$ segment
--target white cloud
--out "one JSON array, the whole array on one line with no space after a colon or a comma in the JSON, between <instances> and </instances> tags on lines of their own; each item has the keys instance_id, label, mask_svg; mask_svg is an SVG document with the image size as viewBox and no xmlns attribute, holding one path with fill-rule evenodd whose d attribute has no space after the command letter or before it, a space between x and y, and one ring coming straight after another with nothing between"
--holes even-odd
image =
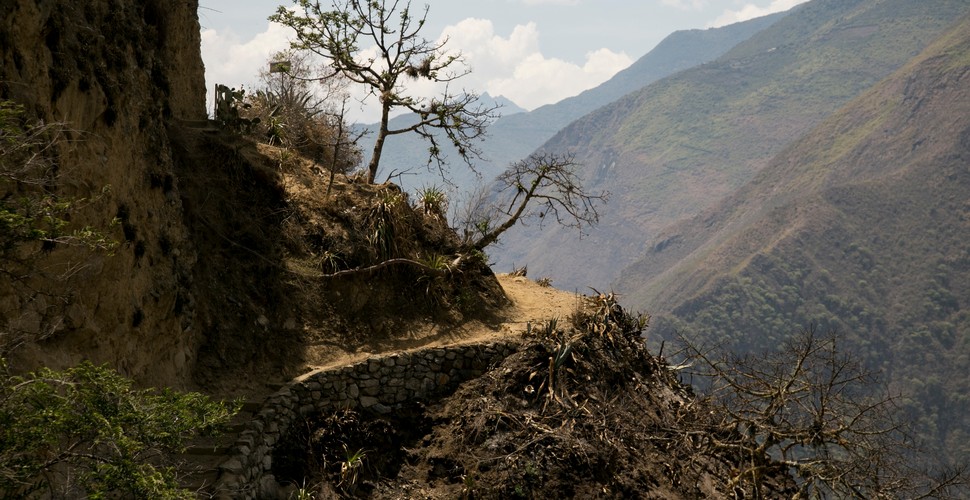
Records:
<instances>
[{"instance_id":1,"label":"white cloud","mask_svg":"<svg viewBox=\"0 0 970 500\"><path fill-rule=\"evenodd\" d=\"M709 3L705 0L661 0L661 3L668 6L683 10L701 10Z\"/></svg>"},{"instance_id":2,"label":"white cloud","mask_svg":"<svg viewBox=\"0 0 970 500\"><path fill-rule=\"evenodd\" d=\"M231 31L220 32L213 29L203 30L201 34L202 39L201 48L205 68L209 107L211 109L213 87L218 83L234 87L242 85L249 86L256 82L258 73L273 54L289 47L290 28L274 23L270 23L265 31L258 34L251 40L243 42Z\"/></svg>"},{"instance_id":3,"label":"white cloud","mask_svg":"<svg viewBox=\"0 0 970 500\"><path fill-rule=\"evenodd\" d=\"M577 5L579 2L579 0L523 0L523 3L527 5Z\"/></svg>"},{"instance_id":4,"label":"white cloud","mask_svg":"<svg viewBox=\"0 0 970 500\"><path fill-rule=\"evenodd\" d=\"M516 26L507 36L496 35L493 23L488 20L469 18L444 29L439 39L448 38L447 49L453 52L461 52L472 73L451 83L451 92L469 91L507 97L520 106L529 109L556 102L602 83L634 62L628 55L603 48L587 53L583 61L575 62L544 56L540 49L540 35L537 24L533 22ZM206 67L207 86L212 87L217 82L231 86L250 85L256 82L258 72L274 53L287 48L292 31L281 25L270 23L266 30L247 41L242 41L231 31L204 30L202 34L202 52ZM353 104L349 114L353 121L374 122L380 117L373 98L362 105ZM408 81L408 91L416 95L430 97L440 92L442 87L426 81ZM351 93L357 100L365 98L366 89L352 87ZM373 47L364 47L361 57L374 56Z\"/></svg>"},{"instance_id":5,"label":"white cloud","mask_svg":"<svg viewBox=\"0 0 970 500\"><path fill-rule=\"evenodd\" d=\"M485 91L495 96L503 95L524 108L531 109L575 95L607 80L619 71L629 66L634 61L624 53L617 53L605 48L589 52L582 64L546 57L539 49L540 34L536 22L516 26L507 38L497 35L490 20L467 19L445 29L442 35L449 38L448 47L462 51L473 72L460 81L467 89Z\"/></svg>"},{"instance_id":6,"label":"white cloud","mask_svg":"<svg viewBox=\"0 0 970 500\"><path fill-rule=\"evenodd\" d=\"M508 38L503 38L495 34L492 22L488 20L468 18L455 25L446 27L443 31L440 39L447 39L449 49L460 50L476 72L486 74L503 71L529 55L539 52L539 35L536 23L516 26Z\"/></svg>"},{"instance_id":7,"label":"white cloud","mask_svg":"<svg viewBox=\"0 0 970 500\"><path fill-rule=\"evenodd\" d=\"M767 6L762 7L752 3L747 4L738 9L727 10L712 22L708 27L719 27L779 12L786 11L808 0L772 0ZM671 0L664 0L665 3Z\"/></svg>"}]
</instances>

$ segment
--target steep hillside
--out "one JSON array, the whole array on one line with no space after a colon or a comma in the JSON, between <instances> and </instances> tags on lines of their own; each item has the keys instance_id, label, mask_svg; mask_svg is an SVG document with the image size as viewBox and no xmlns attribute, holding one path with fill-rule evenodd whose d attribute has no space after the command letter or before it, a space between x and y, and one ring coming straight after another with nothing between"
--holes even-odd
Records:
<instances>
[{"instance_id":1,"label":"steep hillside","mask_svg":"<svg viewBox=\"0 0 970 500\"><path fill-rule=\"evenodd\" d=\"M285 485L281 499L303 484L320 498L414 498L437 499L470 498L621 498L674 499L755 497L782 498L793 497L795 484L785 466L765 466L758 493L740 473L749 462L764 458L763 453L750 457L730 448L704 445L738 434L717 425L714 411L691 393L662 359L646 352L639 325L616 306L613 297L588 298L584 309L577 309L568 320L537 323L523 335L519 349L482 375L460 385L452 394L424 403L409 402L389 413L352 407L325 411L306 419L282 439L274 457L274 478ZM348 454L355 454L356 472L347 470ZM687 435L712 437L695 439Z\"/></svg>"},{"instance_id":2,"label":"steep hillside","mask_svg":"<svg viewBox=\"0 0 970 500\"><path fill-rule=\"evenodd\" d=\"M970 9L966 1L938 0L837 1L815 0L805 4L713 62L664 79L574 122L542 147L547 150L575 152L585 167L583 175L589 186L614 192L601 226L582 241L572 232L553 227L540 233L528 228L506 238L508 246L496 255L500 267L527 263L532 272L555 277L558 284L569 287L606 286L642 253L644 246L661 228L684 216L691 216L740 187L784 147L822 121L841 106L915 56L951 22Z\"/></svg>"},{"instance_id":3,"label":"steep hillside","mask_svg":"<svg viewBox=\"0 0 970 500\"><path fill-rule=\"evenodd\" d=\"M608 81L577 96L524 113L509 113L508 109L498 110L503 116L489 127L488 137L482 145L484 159L477 167L486 182L498 175L512 162L525 157L569 123L591 111L614 101L659 79L685 69L713 60L737 44L774 23L785 14L781 13L714 29L678 31L672 34L628 68L618 73ZM405 189L441 183L441 177L424 169L427 159L427 145L416 137L398 136L386 143L383 164L385 174L410 168L417 176L405 176L400 179ZM456 154L452 154L454 164L451 172L453 184L465 190L475 187L481 181L461 164ZM397 123L407 123L408 116L396 117Z\"/></svg>"},{"instance_id":4,"label":"steep hillside","mask_svg":"<svg viewBox=\"0 0 970 500\"><path fill-rule=\"evenodd\" d=\"M9 132L56 122L65 127L23 151L46 159L42 173L28 179L6 174L31 163L1 151L3 224L28 210L10 200L41 198L47 206L25 219L43 218L67 204L67 229L91 228L118 243L113 252L83 247L78 240L30 236L4 244L0 258L0 343L4 375L42 366L57 368L88 360L119 369L142 386L201 389L246 400L227 437L201 436L182 450L178 429L164 434L170 453L132 451L129 443L159 422L158 404L173 397L164 391L142 401L149 415L109 425L106 415L125 415L138 404L114 404L113 392L127 392L126 380L93 391L90 379L64 382L89 395L82 404L67 400L91 439L72 440L58 411L43 402L64 398L59 388L7 376L4 396L23 390L22 407L57 425L38 433L19 425L4 425L6 442L37 442L27 453L41 462L38 475L55 469L50 490L19 482L10 494L74 497L125 482L142 460L174 468L186 493L233 498L288 498L310 475L333 493L442 497L582 496L668 498L794 496L793 466L770 451L772 441L828 451L826 422L812 421L810 434L759 434L755 424L738 423L724 402L694 396L660 356L649 354L642 337L650 317L625 313L612 293L581 299L534 284L533 299L512 304L481 254L462 246L433 199L415 204L396 184L372 184L321 169L316 162L245 136L238 120L205 120L196 2L23 0L6 4L0 26L0 142L8 146ZM946 66L939 79L914 79L905 94L925 98L909 107L919 124L940 135L911 137L916 156L945 151L952 123L933 129L920 118L948 98L967 78L965 51L957 57L925 57L925 63ZM4 447L5 478L35 473ZM931 298L950 315L964 281ZM311 454L307 463L285 446L275 447L290 437ZM172 420L192 426L199 413L180 407ZM290 478L281 475L288 460L306 467ZM63 464L65 456L96 464L82 470ZM119 455L120 465L100 461L102 451ZM958 171L941 181L966 184ZM285 491L274 476L294 480ZM489 344L449 346L469 339ZM838 429L839 449L851 449ZM10 333L25 341L8 345ZM479 330L464 337L470 323Z\"/></svg>"},{"instance_id":5,"label":"steep hillside","mask_svg":"<svg viewBox=\"0 0 970 500\"><path fill-rule=\"evenodd\" d=\"M970 383L965 376L970 366L970 179L970 18L965 18L938 41L887 80L854 101L782 153L736 194L700 215L664 230L641 260L627 268L617 286L631 302L667 318L659 322L659 335L671 335L675 329L745 349L774 344L779 338L810 324L845 332L870 365L883 371L896 387L913 394L905 406L919 421L920 431L954 456L970 457Z\"/></svg>"},{"instance_id":6,"label":"steep hillside","mask_svg":"<svg viewBox=\"0 0 970 500\"><path fill-rule=\"evenodd\" d=\"M503 292L482 259L456 259L457 238L433 208L418 209L395 185L365 185L339 175L335 180L289 152L254 143L205 120L203 75L196 2L181 2L174 8L163 2L24 2L6 5L0 18L0 99L22 106L28 121L61 122L68 131L44 152L56 167L47 172L46 192L75 203L68 230L90 227L119 243L114 252L94 252L64 243L27 243L5 262L0 284L0 351L17 371L40 367L61 368L86 360L108 364L140 383L185 388L200 384L209 391L257 388L264 382L286 380L310 364L344 352L402 341L420 342L415 324L432 322L444 329L457 321L494 314L506 304ZM0 197L21 197L32 187L3 179ZM7 353L7 334L27 341ZM393 265L370 270L369 265L395 258ZM8 269L15 258L32 264Z\"/></svg>"}]
</instances>

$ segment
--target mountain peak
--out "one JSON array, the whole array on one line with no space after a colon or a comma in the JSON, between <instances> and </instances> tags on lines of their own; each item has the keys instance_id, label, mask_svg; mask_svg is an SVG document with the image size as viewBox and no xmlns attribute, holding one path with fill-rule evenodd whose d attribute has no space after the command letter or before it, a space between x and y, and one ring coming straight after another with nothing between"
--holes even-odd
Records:
<instances>
[{"instance_id":1,"label":"mountain peak","mask_svg":"<svg viewBox=\"0 0 970 500\"><path fill-rule=\"evenodd\" d=\"M498 113L502 116L508 116L519 113L527 112L528 110L518 105L510 99L501 95L493 97L487 92L483 92L480 96L480 102L488 107L499 106Z\"/></svg>"}]
</instances>

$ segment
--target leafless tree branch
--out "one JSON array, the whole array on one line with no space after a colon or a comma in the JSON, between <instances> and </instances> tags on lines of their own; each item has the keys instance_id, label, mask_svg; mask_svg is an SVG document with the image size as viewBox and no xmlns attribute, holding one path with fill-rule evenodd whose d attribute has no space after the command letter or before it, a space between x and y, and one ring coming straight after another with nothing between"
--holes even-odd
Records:
<instances>
[{"instance_id":1,"label":"leafless tree branch","mask_svg":"<svg viewBox=\"0 0 970 500\"><path fill-rule=\"evenodd\" d=\"M711 420L703 424L716 438L709 441L711 447L732 450L746 458L730 481L732 486L749 485L757 496L769 471L781 468L797 478L798 491L792 498L905 498L961 498L967 495L965 469L948 469L935 476L911 466L914 451L907 427L897 417L896 396L880 389L874 375L840 347L835 334L821 335L810 327L784 343L776 352L741 355L707 349L681 337L682 352L691 366L688 373L708 383L702 402L710 407Z\"/></svg>"},{"instance_id":2,"label":"leafless tree branch","mask_svg":"<svg viewBox=\"0 0 970 500\"><path fill-rule=\"evenodd\" d=\"M506 195L507 205L500 209L492 210L492 214L503 214L504 220L493 226L494 220L485 219L477 229L481 236L470 245L474 248L481 250L498 240L499 236L517 223L539 218L541 224L548 220L553 220L560 225L580 229L594 225L599 221L598 205L607 201L609 192L588 193L575 173L577 165L572 154L541 153L531 155L525 159L515 163L498 178L499 192Z\"/></svg>"}]
</instances>

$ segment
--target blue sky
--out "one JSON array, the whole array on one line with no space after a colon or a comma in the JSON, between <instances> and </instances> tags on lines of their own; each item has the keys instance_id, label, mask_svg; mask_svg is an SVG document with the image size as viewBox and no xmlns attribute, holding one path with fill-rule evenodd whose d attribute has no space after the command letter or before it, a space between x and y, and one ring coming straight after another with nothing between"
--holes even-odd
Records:
<instances>
[{"instance_id":1,"label":"blue sky","mask_svg":"<svg viewBox=\"0 0 970 500\"><path fill-rule=\"evenodd\" d=\"M424 35L433 41L447 35L450 49L462 52L473 74L460 80L463 87L470 90L504 96L528 109L555 102L602 83L646 53L671 32L684 29L701 29L724 25L788 9L806 0L431 0L427 1L413 0L412 9L430 8ZM291 2L222 0L200 0L199 14L203 38L203 54L208 84L254 85L259 70L275 52L285 48L291 35L287 28L269 23L266 19L280 5L291 5ZM352 111L352 119L365 122L373 121L373 106L364 102ZM434 92L429 87L415 92Z\"/></svg>"}]
</instances>

